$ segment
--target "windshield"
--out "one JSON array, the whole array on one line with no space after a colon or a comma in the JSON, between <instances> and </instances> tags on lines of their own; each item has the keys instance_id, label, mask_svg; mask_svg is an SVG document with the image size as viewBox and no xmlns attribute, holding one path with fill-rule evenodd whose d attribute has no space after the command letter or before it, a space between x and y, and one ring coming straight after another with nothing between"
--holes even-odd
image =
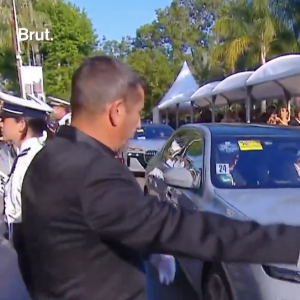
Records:
<instances>
[{"instance_id":1,"label":"windshield","mask_svg":"<svg viewBox=\"0 0 300 300\"><path fill-rule=\"evenodd\" d=\"M151 125L149 126L144 126L139 129L136 130L134 137L134 139L142 140L149 139L168 139L173 134L173 130L170 126L166 125L159 126Z\"/></svg>"},{"instance_id":2,"label":"windshield","mask_svg":"<svg viewBox=\"0 0 300 300\"><path fill-rule=\"evenodd\" d=\"M214 186L218 188L227 189L245 189L274 188L300 188L300 137L284 137L280 136L256 137L234 137L230 136L226 137L214 137L212 143L211 168L211 179Z\"/></svg>"}]
</instances>

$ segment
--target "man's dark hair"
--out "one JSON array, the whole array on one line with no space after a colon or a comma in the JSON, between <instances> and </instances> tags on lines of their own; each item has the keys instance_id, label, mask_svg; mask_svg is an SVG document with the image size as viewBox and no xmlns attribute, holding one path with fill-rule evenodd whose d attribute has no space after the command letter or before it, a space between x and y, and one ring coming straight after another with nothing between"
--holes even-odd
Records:
<instances>
[{"instance_id":1,"label":"man's dark hair","mask_svg":"<svg viewBox=\"0 0 300 300\"><path fill-rule=\"evenodd\" d=\"M86 59L73 75L72 80L70 105L73 118L77 114L81 112L93 113L97 112L109 102L119 99L126 99L129 91L137 88L140 86L144 88L142 80L136 72L124 63L113 57L105 56L97 56Z\"/></svg>"},{"instance_id":2,"label":"man's dark hair","mask_svg":"<svg viewBox=\"0 0 300 300\"><path fill-rule=\"evenodd\" d=\"M294 113L295 117L298 117L298 115L300 112L300 107L296 107L294 110Z\"/></svg>"},{"instance_id":3,"label":"man's dark hair","mask_svg":"<svg viewBox=\"0 0 300 300\"><path fill-rule=\"evenodd\" d=\"M44 131L47 131L48 133L47 127L47 123L45 119L36 119L32 118L16 117L16 121L19 122L22 120L24 120L26 124L26 128L22 134L22 138L26 138L25 137L27 134L28 130L30 130L33 136L36 137L40 137L42 136Z\"/></svg>"}]
</instances>

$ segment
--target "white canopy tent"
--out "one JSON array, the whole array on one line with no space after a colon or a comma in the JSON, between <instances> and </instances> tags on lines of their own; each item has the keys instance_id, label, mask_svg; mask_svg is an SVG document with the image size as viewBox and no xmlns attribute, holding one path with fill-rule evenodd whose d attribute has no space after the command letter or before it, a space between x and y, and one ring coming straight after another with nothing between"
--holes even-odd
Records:
<instances>
[{"instance_id":1,"label":"white canopy tent","mask_svg":"<svg viewBox=\"0 0 300 300\"><path fill-rule=\"evenodd\" d=\"M205 84L201 87L192 95L190 99L196 104L200 107L205 107L211 105L212 101L212 93L213 89L222 81L216 81Z\"/></svg>"},{"instance_id":2,"label":"white canopy tent","mask_svg":"<svg viewBox=\"0 0 300 300\"><path fill-rule=\"evenodd\" d=\"M214 88L211 95L216 97L215 102L215 106L225 105L231 102L236 102L244 100L247 98L247 92L246 83L248 79L254 72L250 71L243 72L237 73L226 78L222 81Z\"/></svg>"},{"instance_id":3,"label":"white canopy tent","mask_svg":"<svg viewBox=\"0 0 300 300\"><path fill-rule=\"evenodd\" d=\"M246 85L251 88L251 94L254 99L261 100L284 97L288 100L287 98L294 96L300 95L300 55L296 54L292 54L294 55L289 55L278 57L270 61L263 65L254 72L247 80Z\"/></svg>"},{"instance_id":4,"label":"white canopy tent","mask_svg":"<svg viewBox=\"0 0 300 300\"><path fill-rule=\"evenodd\" d=\"M176 79L168 91L158 105L158 109L161 110L176 106L176 104L182 104L186 106L190 106L191 105L189 101L191 96L199 87L186 62L185 61Z\"/></svg>"}]
</instances>

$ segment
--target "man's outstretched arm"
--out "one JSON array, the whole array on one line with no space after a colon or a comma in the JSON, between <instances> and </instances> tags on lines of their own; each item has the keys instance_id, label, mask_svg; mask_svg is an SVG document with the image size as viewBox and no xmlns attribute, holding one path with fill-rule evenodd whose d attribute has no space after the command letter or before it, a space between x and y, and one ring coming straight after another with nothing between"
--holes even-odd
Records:
<instances>
[{"instance_id":1,"label":"man's outstretched arm","mask_svg":"<svg viewBox=\"0 0 300 300\"><path fill-rule=\"evenodd\" d=\"M300 244L300 227L284 225L279 225L262 226L255 222L234 220L221 215L205 212L191 213L180 209L176 209L170 204L159 201L157 197L151 196L144 196L132 175L126 168L117 161L112 165L111 161L107 163L103 161L94 161L85 177L81 198L84 213L89 226L103 237L116 240L139 251L147 251L153 253L164 253L174 255L183 255L203 260L216 261L260 263L286 263L297 264L299 258Z\"/></svg>"}]
</instances>

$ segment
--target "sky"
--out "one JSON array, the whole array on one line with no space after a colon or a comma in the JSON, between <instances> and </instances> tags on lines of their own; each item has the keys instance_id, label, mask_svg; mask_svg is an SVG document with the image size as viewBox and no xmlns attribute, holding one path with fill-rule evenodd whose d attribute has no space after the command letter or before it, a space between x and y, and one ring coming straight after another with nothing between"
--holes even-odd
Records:
<instances>
[{"instance_id":1,"label":"sky","mask_svg":"<svg viewBox=\"0 0 300 300\"><path fill-rule=\"evenodd\" d=\"M99 37L106 36L107 39L121 40L122 36L134 36L137 28L154 20L155 18L155 9L163 8L170 4L172 0L73 0L69 1L82 8L85 8L89 17L91 19Z\"/></svg>"}]
</instances>

